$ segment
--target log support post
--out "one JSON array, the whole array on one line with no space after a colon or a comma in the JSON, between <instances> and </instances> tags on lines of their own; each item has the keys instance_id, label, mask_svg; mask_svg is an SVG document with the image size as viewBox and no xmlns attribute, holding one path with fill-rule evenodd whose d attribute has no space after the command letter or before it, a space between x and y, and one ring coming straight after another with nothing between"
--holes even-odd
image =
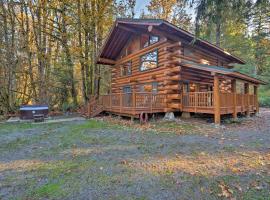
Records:
<instances>
[{"instance_id":1,"label":"log support post","mask_svg":"<svg viewBox=\"0 0 270 200\"><path fill-rule=\"evenodd\" d=\"M195 84L195 92L199 92L200 90L200 84L196 83L198 84Z\"/></svg>"},{"instance_id":2,"label":"log support post","mask_svg":"<svg viewBox=\"0 0 270 200\"><path fill-rule=\"evenodd\" d=\"M217 74L214 74L214 118L215 124L220 124L221 119L220 108L220 97L219 82L219 78Z\"/></svg>"},{"instance_id":3,"label":"log support post","mask_svg":"<svg viewBox=\"0 0 270 200\"><path fill-rule=\"evenodd\" d=\"M136 97L135 88L132 93L132 104L133 110L133 114L135 114L136 110Z\"/></svg>"},{"instance_id":4,"label":"log support post","mask_svg":"<svg viewBox=\"0 0 270 200\"><path fill-rule=\"evenodd\" d=\"M244 89L246 101L246 112L245 112L247 117L251 116L250 115L250 111L249 100L249 83L245 83L244 85Z\"/></svg>"},{"instance_id":5,"label":"log support post","mask_svg":"<svg viewBox=\"0 0 270 200\"><path fill-rule=\"evenodd\" d=\"M181 118L186 119L192 118L191 117L190 112L182 112Z\"/></svg>"},{"instance_id":6,"label":"log support post","mask_svg":"<svg viewBox=\"0 0 270 200\"><path fill-rule=\"evenodd\" d=\"M123 97L121 92L120 95L120 106L119 110L120 108L120 113L122 113L122 103Z\"/></svg>"},{"instance_id":7,"label":"log support post","mask_svg":"<svg viewBox=\"0 0 270 200\"><path fill-rule=\"evenodd\" d=\"M181 93L180 92L181 96L181 101L180 99L181 103L181 111L183 111L184 105L184 86L183 81L180 85L180 89Z\"/></svg>"},{"instance_id":8,"label":"log support post","mask_svg":"<svg viewBox=\"0 0 270 200\"><path fill-rule=\"evenodd\" d=\"M237 96L236 95L236 81L234 78L231 82L232 86L231 84L231 90L233 91L231 91L233 95L233 118L236 119L237 119L237 107L236 103L237 105L236 100Z\"/></svg>"},{"instance_id":9,"label":"log support post","mask_svg":"<svg viewBox=\"0 0 270 200\"><path fill-rule=\"evenodd\" d=\"M256 108L255 114L259 112L259 108L258 95L258 86L256 85L254 85L254 101Z\"/></svg>"}]
</instances>

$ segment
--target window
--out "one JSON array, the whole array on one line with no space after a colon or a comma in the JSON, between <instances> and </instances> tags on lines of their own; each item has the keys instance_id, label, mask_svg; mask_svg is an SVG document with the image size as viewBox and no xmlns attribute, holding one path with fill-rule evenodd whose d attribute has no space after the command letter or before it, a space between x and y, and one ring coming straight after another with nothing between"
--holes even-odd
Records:
<instances>
[{"instance_id":1,"label":"window","mask_svg":"<svg viewBox=\"0 0 270 200\"><path fill-rule=\"evenodd\" d=\"M121 66L121 76L128 76L132 74L132 69L131 71L132 65L132 63L133 62L129 61L125 63Z\"/></svg>"},{"instance_id":2,"label":"window","mask_svg":"<svg viewBox=\"0 0 270 200\"><path fill-rule=\"evenodd\" d=\"M157 36L150 36L149 39L149 44L151 45L159 41L159 37Z\"/></svg>"},{"instance_id":3,"label":"window","mask_svg":"<svg viewBox=\"0 0 270 200\"><path fill-rule=\"evenodd\" d=\"M140 85L139 89L141 93L142 92L151 92L155 94L159 93L158 92L158 82L151 82L153 83L149 83Z\"/></svg>"},{"instance_id":4,"label":"window","mask_svg":"<svg viewBox=\"0 0 270 200\"><path fill-rule=\"evenodd\" d=\"M158 52L156 49L155 51L148 53L140 57L140 63L141 63L140 67L140 71L143 71L151 69L156 68L158 64Z\"/></svg>"},{"instance_id":5,"label":"window","mask_svg":"<svg viewBox=\"0 0 270 200\"><path fill-rule=\"evenodd\" d=\"M159 41L159 37L157 36L143 34L141 37L141 48L144 48L153 44Z\"/></svg>"},{"instance_id":6,"label":"window","mask_svg":"<svg viewBox=\"0 0 270 200\"><path fill-rule=\"evenodd\" d=\"M132 91L132 90L131 86L124 86L123 89L123 93L131 93Z\"/></svg>"}]
</instances>

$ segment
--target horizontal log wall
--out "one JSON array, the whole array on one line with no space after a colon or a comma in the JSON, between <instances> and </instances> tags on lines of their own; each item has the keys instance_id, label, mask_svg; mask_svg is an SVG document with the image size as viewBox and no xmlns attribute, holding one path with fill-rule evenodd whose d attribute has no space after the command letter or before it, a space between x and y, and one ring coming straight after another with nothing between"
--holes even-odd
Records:
<instances>
[{"instance_id":1,"label":"horizontal log wall","mask_svg":"<svg viewBox=\"0 0 270 200\"><path fill-rule=\"evenodd\" d=\"M181 103L183 87L180 80L187 81L190 83L198 84L196 91L202 91L207 92L213 84L213 75L209 72L194 69L187 67L183 67L181 64L182 61L191 61L196 63L214 65L222 65L229 68L228 64L229 61L214 54L203 50L180 41L174 41L161 37L161 40L157 43L143 49L136 51L133 53L124 57L119 58L116 63L112 68L112 72L111 93L123 93L123 86L131 86L133 92L142 92L140 88L144 84L150 84L154 82L158 83L158 94L166 94L166 100L165 98L166 106L163 111L176 111L182 109L182 101ZM140 57L145 54L153 51L158 50L158 67L150 70L142 71L139 70L140 64ZM121 76L121 66L125 63L131 61L132 63L132 74L128 76ZM231 82L226 80L225 78L221 78L221 84L220 89L225 92L230 92L231 88ZM127 46L133 45L129 43Z\"/></svg>"},{"instance_id":2,"label":"horizontal log wall","mask_svg":"<svg viewBox=\"0 0 270 200\"><path fill-rule=\"evenodd\" d=\"M146 51L141 51L141 53L136 54L133 56L131 55L127 58L126 58L119 60L112 70L112 92L115 93L119 92L123 92L122 90L123 86L134 86L132 87L136 90L140 90L139 89L138 85L147 83L158 82L158 91L162 91L164 87L163 83L164 79L164 75L167 70L167 68L165 68L165 60L164 58L166 54L166 52L163 48L170 44L169 42L165 41L161 41L158 45L154 45ZM157 49L158 51L158 67L150 70L143 71L139 71L140 63L140 56ZM121 64L122 64L128 61L132 61L132 75L130 76L121 76ZM135 88L133 87L136 86Z\"/></svg>"}]
</instances>

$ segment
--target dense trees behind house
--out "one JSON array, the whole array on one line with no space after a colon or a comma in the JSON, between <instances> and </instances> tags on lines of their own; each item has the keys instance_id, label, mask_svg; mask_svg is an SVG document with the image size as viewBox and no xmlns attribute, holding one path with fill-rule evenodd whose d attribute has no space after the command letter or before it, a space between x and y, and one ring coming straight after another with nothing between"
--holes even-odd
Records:
<instances>
[{"instance_id":1,"label":"dense trees behind house","mask_svg":"<svg viewBox=\"0 0 270 200\"><path fill-rule=\"evenodd\" d=\"M64 0L60 1L54 0L0 0L0 114L14 112L19 105L31 103L48 104L53 108L65 110L74 109L87 102L92 95L108 92L110 84L110 68L95 64L95 60L104 40L117 17L123 17L134 18L136 14L136 4L136 0ZM234 1L220 0L151 0L145 10L139 11L142 18L160 18L165 19L178 26L193 32L196 36L207 40L246 60L247 64L243 66L235 66L241 71L270 82L270 5L269 0L238 0ZM265 104L270 102L270 86L268 85L260 88L262 96L261 103Z\"/></svg>"}]
</instances>

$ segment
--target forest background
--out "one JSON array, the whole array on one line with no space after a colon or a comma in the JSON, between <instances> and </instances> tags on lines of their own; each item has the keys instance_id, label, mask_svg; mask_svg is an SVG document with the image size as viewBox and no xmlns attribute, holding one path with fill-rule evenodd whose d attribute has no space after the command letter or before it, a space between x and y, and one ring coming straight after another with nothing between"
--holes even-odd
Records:
<instances>
[{"instance_id":1,"label":"forest background","mask_svg":"<svg viewBox=\"0 0 270 200\"><path fill-rule=\"evenodd\" d=\"M236 0L232 1L224 0L149 0L143 3L139 0L19 0L0 0L0 114L5 114L15 112L21 104L37 103L42 104L49 104L51 108L62 110L75 110L81 105L87 103L92 95L106 93L110 86L110 67L95 64L98 53L116 18L162 18L193 33L198 37L206 40L245 60L245 65L236 65L236 69L270 83L270 0ZM270 84L260 87L260 106L270 106ZM138 4L142 4L146 6L138 10Z\"/></svg>"}]
</instances>

